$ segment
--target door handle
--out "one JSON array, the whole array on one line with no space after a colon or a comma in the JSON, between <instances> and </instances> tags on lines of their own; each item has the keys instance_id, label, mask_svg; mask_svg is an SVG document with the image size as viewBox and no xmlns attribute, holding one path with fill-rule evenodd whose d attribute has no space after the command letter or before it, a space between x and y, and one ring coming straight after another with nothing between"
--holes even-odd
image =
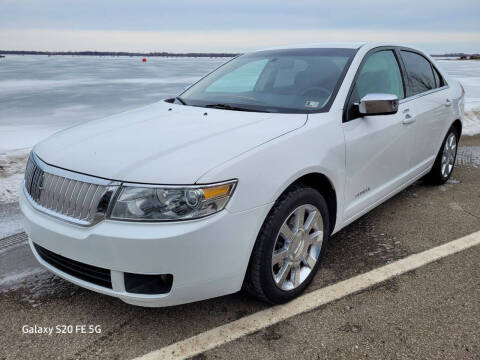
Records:
<instances>
[{"instance_id":1,"label":"door handle","mask_svg":"<svg viewBox=\"0 0 480 360\"><path fill-rule=\"evenodd\" d=\"M414 116L413 118L410 114L406 114L404 120L403 119L402 124L406 125L414 123L416 120Z\"/></svg>"},{"instance_id":2,"label":"door handle","mask_svg":"<svg viewBox=\"0 0 480 360\"><path fill-rule=\"evenodd\" d=\"M448 107L452 105L452 103L450 99L446 99L445 103L445 107L446 106Z\"/></svg>"}]
</instances>

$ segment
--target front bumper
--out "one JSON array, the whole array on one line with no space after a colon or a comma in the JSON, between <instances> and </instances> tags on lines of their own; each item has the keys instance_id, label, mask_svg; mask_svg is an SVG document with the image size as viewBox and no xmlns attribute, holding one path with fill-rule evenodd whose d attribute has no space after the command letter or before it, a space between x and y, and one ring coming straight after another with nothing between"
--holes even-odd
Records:
<instances>
[{"instance_id":1,"label":"front bumper","mask_svg":"<svg viewBox=\"0 0 480 360\"><path fill-rule=\"evenodd\" d=\"M92 227L82 227L59 220L35 210L21 191L20 206L25 218L25 227L33 253L39 262L48 269L63 278L82 287L101 293L117 297L130 304L155 307L177 305L236 292L241 288L251 252L258 233L271 205L269 204L243 212L231 213L225 210L209 217L197 220L169 223L140 223L105 220ZM41 258L32 243L34 243L54 253L75 261L110 270L111 276L112 288L103 287L70 275L51 265ZM125 290L124 272L139 274L173 274L172 288L169 293L152 295L131 293Z\"/></svg>"}]
</instances>

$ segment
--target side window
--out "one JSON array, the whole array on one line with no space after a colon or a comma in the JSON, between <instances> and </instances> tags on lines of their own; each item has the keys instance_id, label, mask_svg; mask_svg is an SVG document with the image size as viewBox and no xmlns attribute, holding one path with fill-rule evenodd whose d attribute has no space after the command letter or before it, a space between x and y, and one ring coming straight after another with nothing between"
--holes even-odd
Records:
<instances>
[{"instance_id":1,"label":"side window","mask_svg":"<svg viewBox=\"0 0 480 360\"><path fill-rule=\"evenodd\" d=\"M370 56L364 64L360 72L355 85L358 101L367 94L372 93L381 93L397 95L399 99L404 99L404 91L401 73L396 59L394 53L390 50L376 52Z\"/></svg>"},{"instance_id":2,"label":"side window","mask_svg":"<svg viewBox=\"0 0 480 360\"><path fill-rule=\"evenodd\" d=\"M399 99L405 98L402 75L396 58L392 50L382 50L370 55L364 63L359 73L350 98L349 107L349 112L346 118L351 119L358 117L357 109L353 104L359 102L361 98L370 93L380 93L397 95Z\"/></svg>"},{"instance_id":3,"label":"side window","mask_svg":"<svg viewBox=\"0 0 480 360\"><path fill-rule=\"evenodd\" d=\"M401 53L406 69L407 75L409 79L409 85L407 91L407 96L411 96L436 88L436 84L431 64L426 58L416 53L402 50Z\"/></svg>"}]
</instances>

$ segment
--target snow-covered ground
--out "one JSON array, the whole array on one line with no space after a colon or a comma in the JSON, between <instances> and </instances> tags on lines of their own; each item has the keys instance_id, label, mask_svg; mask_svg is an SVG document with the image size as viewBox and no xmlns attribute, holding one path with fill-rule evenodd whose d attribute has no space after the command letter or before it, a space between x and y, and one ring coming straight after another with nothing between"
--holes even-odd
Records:
<instances>
[{"instance_id":1,"label":"snow-covered ground","mask_svg":"<svg viewBox=\"0 0 480 360\"><path fill-rule=\"evenodd\" d=\"M465 111L463 134L466 135L471 135L480 134L480 61L472 60L440 60L436 62L445 70L446 70L449 75L459 80L464 87L466 92Z\"/></svg>"},{"instance_id":2,"label":"snow-covered ground","mask_svg":"<svg viewBox=\"0 0 480 360\"><path fill-rule=\"evenodd\" d=\"M474 101L465 103L465 114L463 120L463 132L462 130L463 135L467 135L472 136L480 133L480 100Z\"/></svg>"},{"instance_id":3,"label":"snow-covered ground","mask_svg":"<svg viewBox=\"0 0 480 360\"><path fill-rule=\"evenodd\" d=\"M9 202L17 200L18 195L17 191L23 178L24 171L29 152L28 147L27 149L13 150L0 154L0 202Z\"/></svg>"},{"instance_id":4,"label":"snow-covered ground","mask_svg":"<svg viewBox=\"0 0 480 360\"><path fill-rule=\"evenodd\" d=\"M8 56L4 59L0 59L0 203L16 201L30 147L44 138L62 129L87 121L145 105L176 94L201 76L227 60L222 58L210 59L196 58L149 58L145 64L137 57L84 57ZM466 89L466 112L464 120L464 135L480 134L480 61L438 60L438 64L452 76L459 79Z\"/></svg>"}]
</instances>

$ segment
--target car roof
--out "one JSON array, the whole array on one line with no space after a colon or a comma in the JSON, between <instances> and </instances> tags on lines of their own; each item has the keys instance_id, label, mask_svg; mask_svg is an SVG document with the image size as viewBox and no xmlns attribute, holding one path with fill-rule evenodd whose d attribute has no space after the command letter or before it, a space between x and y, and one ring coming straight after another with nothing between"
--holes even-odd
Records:
<instances>
[{"instance_id":1,"label":"car roof","mask_svg":"<svg viewBox=\"0 0 480 360\"><path fill-rule=\"evenodd\" d=\"M258 50L258 51L271 50L297 49L306 48L342 48L357 49L368 43L366 42L320 42L316 43L295 44L283 46L271 47Z\"/></svg>"},{"instance_id":2,"label":"car roof","mask_svg":"<svg viewBox=\"0 0 480 360\"><path fill-rule=\"evenodd\" d=\"M354 49L358 49L362 47L368 50L373 48L382 46L403 47L411 48L420 51L420 50L408 45L389 42L318 42L316 43L312 43L294 44L283 46L271 47L257 50L257 51L272 50L300 49L311 48L335 48Z\"/></svg>"}]
</instances>

